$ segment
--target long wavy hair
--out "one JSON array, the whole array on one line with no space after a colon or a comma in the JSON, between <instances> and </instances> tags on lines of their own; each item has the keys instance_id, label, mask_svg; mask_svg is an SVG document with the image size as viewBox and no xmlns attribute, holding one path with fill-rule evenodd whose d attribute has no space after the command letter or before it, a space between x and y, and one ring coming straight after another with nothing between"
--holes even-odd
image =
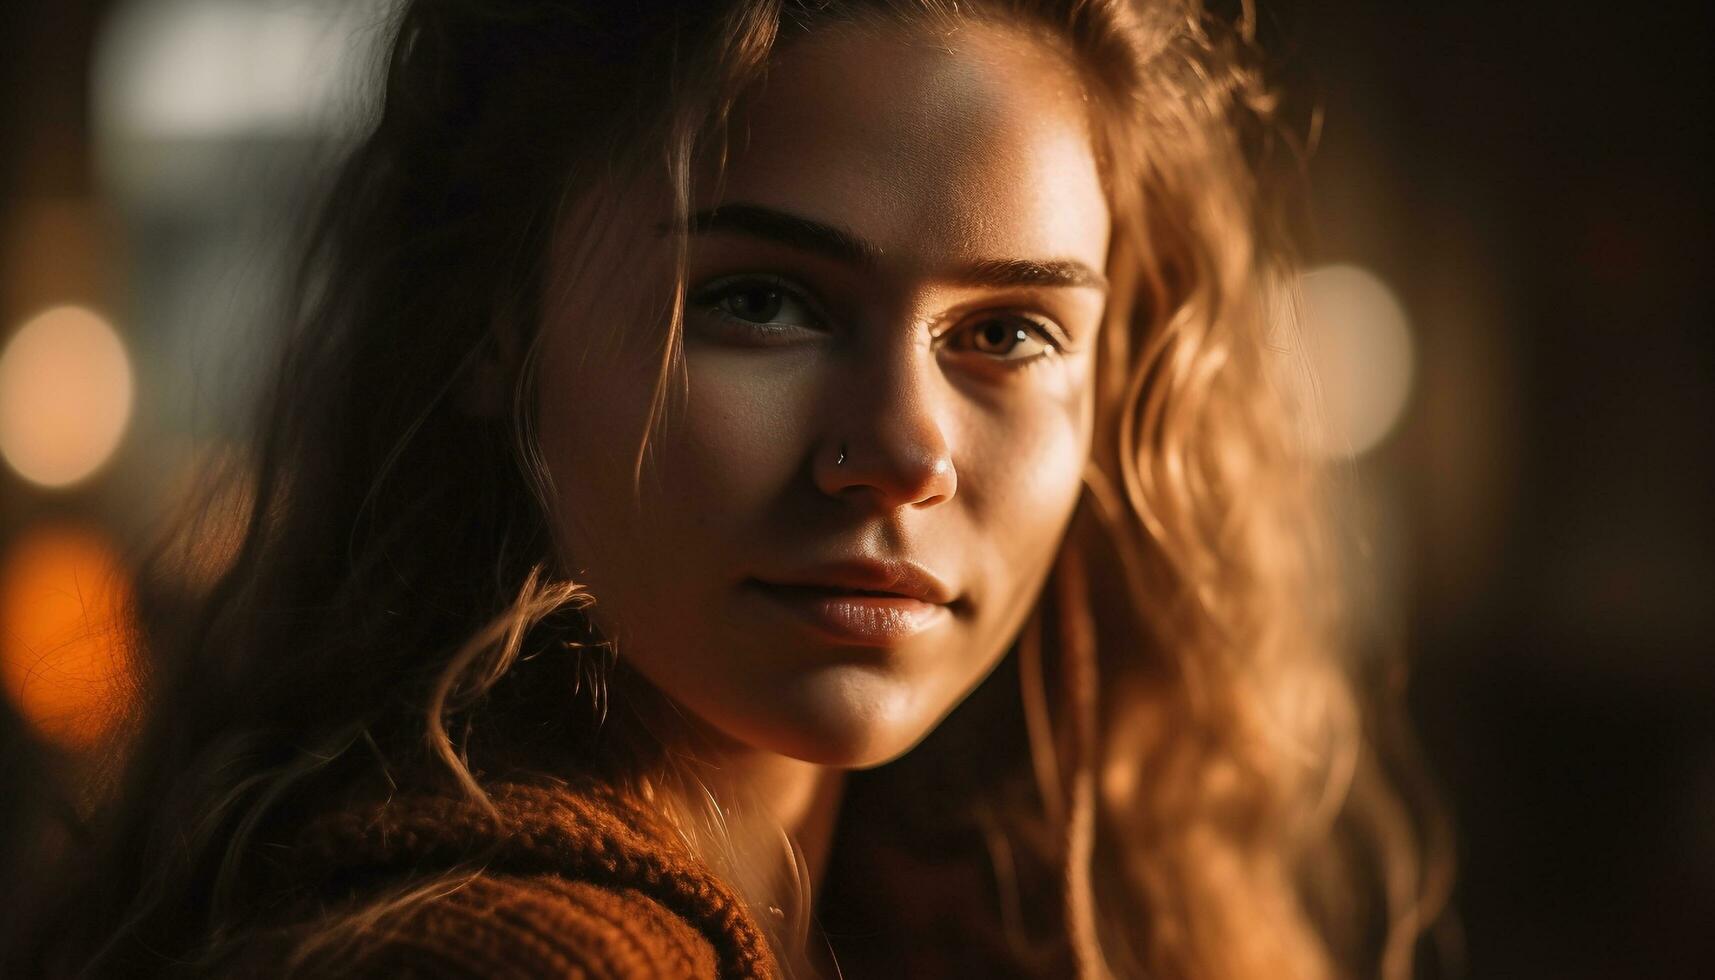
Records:
<instances>
[{"instance_id":1,"label":"long wavy hair","mask_svg":"<svg viewBox=\"0 0 1715 980\"><path fill-rule=\"evenodd\" d=\"M1308 449L1288 253L1268 157L1285 144L1255 54L1252 10L1217 17L1192 0L410 0L396 13L377 119L330 186L294 294L283 366L263 402L254 452L245 467L236 557L204 588L173 558L144 593L140 642L150 665L122 764L89 803L94 837L37 958L51 972L107 973L160 963L211 964L261 926L267 843L360 784L433 785L481 801L494 782L529 770L590 775L656 808L746 894L757 857L723 837L692 769L650 735L649 693L581 611L595 598L557 568L535 434L535 335L556 233L578 244L579 262L624 261L609 203L616 186L646 187L684 231L701 160L719 157L729 113L778 48L836 22L873 17L938 28L981 17L1027 31L1063 52L1085 79L1113 221L1109 302L1098 360L1096 441L1081 502L1034 614L1001 667L918 748L898 762L852 777L826 891L884 916L935 879L982 888L988 898L942 908L949 944L997 951L1023 974L1214 979L1408 975L1415 943L1444 886L1399 769L1387 763L1348 649L1322 466ZM669 419L682 366L677 306L629 337L658 356L657 421ZM808 894L781 924L761 915L784 965L802 964ZM374 916L318 923L306 946L372 927ZM497 370L511 398L480 411L471 402ZM436 882L416 880L396 901L426 900Z\"/></svg>"}]
</instances>

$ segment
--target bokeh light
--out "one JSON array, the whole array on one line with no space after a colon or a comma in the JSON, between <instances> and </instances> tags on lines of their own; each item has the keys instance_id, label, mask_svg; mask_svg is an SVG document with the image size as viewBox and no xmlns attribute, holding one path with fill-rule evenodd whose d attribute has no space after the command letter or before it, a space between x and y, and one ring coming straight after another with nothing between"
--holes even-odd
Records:
<instances>
[{"instance_id":1,"label":"bokeh light","mask_svg":"<svg viewBox=\"0 0 1715 980\"><path fill-rule=\"evenodd\" d=\"M107 136L162 141L203 141L248 136L285 136L315 129L340 130L350 123L359 104L369 44L384 35L392 7L390 0L127 0L117 6L102 37L95 66L95 106L97 123Z\"/></svg>"},{"instance_id":2,"label":"bokeh light","mask_svg":"<svg viewBox=\"0 0 1715 980\"><path fill-rule=\"evenodd\" d=\"M102 317L82 307L64 306L48 310L26 323L10 340L0 358L0 455L24 479L46 487L66 487L88 478L112 456L126 432L133 406L133 379L130 361L121 338Z\"/></svg>"},{"instance_id":3,"label":"bokeh light","mask_svg":"<svg viewBox=\"0 0 1715 980\"><path fill-rule=\"evenodd\" d=\"M72 748L89 748L111 732L124 706L132 674L128 626L133 594L130 578L112 543L103 534L81 527L60 525L36 527L11 544L0 567L0 677L7 697L45 737Z\"/></svg>"},{"instance_id":4,"label":"bokeh light","mask_svg":"<svg viewBox=\"0 0 1715 980\"><path fill-rule=\"evenodd\" d=\"M1329 439L1323 449L1330 456L1358 456L1378 446L1395 428L1410 397L1414 372L1414 351L1406 313L1390 288L1373 273L1353 265L1332 265L1308 271L1301 279L1308 350L1321 391Z\"/></svg>"}]
</instances>

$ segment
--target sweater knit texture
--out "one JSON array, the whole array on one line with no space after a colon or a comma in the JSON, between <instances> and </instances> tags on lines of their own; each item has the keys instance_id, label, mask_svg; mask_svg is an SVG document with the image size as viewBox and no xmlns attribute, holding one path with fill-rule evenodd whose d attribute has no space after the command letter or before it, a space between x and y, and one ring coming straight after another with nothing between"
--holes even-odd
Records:
<instances>
[{"instance_id":1,"label":"sweater knit texture","mask_svg":"<svg viewBox=\"0 0 1715 980\"><path fill-rule=\"evenodd\" d=\"M779 974L767 941L734 892L711 874L657 818L601 788L509 784L490 790L494 812L470 800L446 796L404 796L347 808L311 822L279 865L289 891L309 897L310 925L305 925L302 901L276 943L253 946L235 970L308 976L459 978L774 978ZM388 901L414 885L443 882L401 904ZM329 911L335 921L363 923L354 933L325 928Z\"/></svg>"}]
</instances>

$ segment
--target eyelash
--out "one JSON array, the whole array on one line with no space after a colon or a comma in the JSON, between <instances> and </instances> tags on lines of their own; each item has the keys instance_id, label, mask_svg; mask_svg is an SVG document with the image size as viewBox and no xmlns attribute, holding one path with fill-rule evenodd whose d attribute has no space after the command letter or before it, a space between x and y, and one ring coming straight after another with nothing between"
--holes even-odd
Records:
<instances>
[{"instance_id":1,"label":"eyelash","mask_svg":"<svg viewBox=\"0 0 1715 980\"><path fill-rule=\"evenodd\" d=\"M828 319L821 311L820 304L784 278L771 275L746 275L722 278L700 286L690 294L689 301L722 321L725 326L743 331L754 339L765 341L777 341L794 330L806 328L796 325L774 327L734 315L720 306L721 300L749 289L764 288L780 292L810 311L818 328L824 326ZM934 336L937 343L956 333L980 328L997 319L1011 320L1018 323L1046 345L1044 350L1032 356L1014 359L991 357L986 359L1001 369L1009 371L1021 370L1037 365L1050 358L1068 352L1070 347L1059 327L1049 321L1023 313L997 312L983 319L971 320Z\"/></svg>"}]
</instances>

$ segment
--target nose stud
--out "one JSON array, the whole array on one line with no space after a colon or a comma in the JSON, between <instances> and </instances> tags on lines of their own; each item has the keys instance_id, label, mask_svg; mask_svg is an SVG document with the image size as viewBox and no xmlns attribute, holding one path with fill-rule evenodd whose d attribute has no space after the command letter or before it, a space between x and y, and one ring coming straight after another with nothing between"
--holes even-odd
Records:
<instances>
[{"instance_id":1,"label":"nose stud","mask_svg":"<svg viewBox=\"0 0 1715 980\"><path fill-rule=\"evenodd\" d=\"M846 450L844 444L842 444L839 450L836 460L836 466L840 466L843 465L846 459Z\"/></svg>"}]
</instances>

